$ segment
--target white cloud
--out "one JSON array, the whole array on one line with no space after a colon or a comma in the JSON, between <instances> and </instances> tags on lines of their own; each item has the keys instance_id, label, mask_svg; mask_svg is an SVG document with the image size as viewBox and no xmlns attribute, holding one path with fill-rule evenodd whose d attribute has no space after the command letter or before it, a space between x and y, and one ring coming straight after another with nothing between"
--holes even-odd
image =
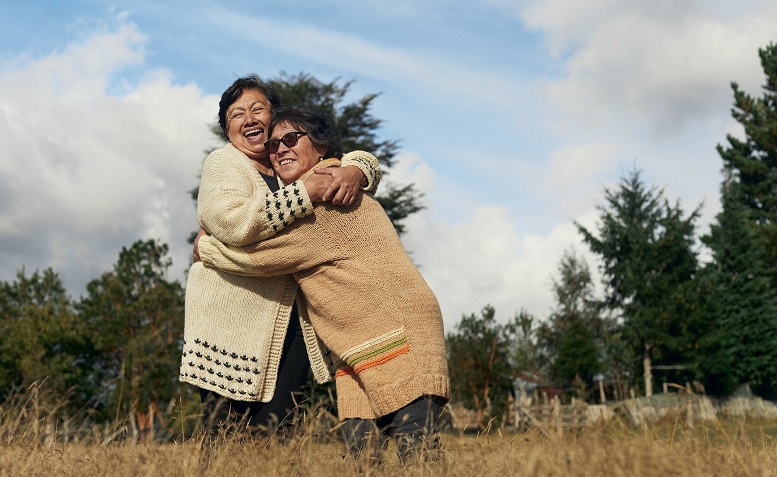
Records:
<instances>
[{"instance_id":1,"label":"white cloud","mask_svg":"<svg viewBox=\"0 0 777 477\"><path fill-rule=\"evenodd\" d=\"M175 85L166 72L153 72L134 85L121 78L122 70L144 63L144 38L133 25L125 25L112 32L93 34L59 52L42 58L17 61L12 68L0 72L0 89L15 92L0 99L0 141L4 146L0 174L4 187L0 209L0 238L4 245L0 254L3 281L12 279L16 270L24 266L28 272L50 266L62 276L73 295L81 293L86 282L111 269L120 249L139 239L158 239L170 245L175 264L170 279L182 279L190 255L185 232L196 228L194 206L186 191L197 185L197 174L206 149L212 141L208 126L213 121L217 98L205 96L195 87Z\"/></svg>"},{"instance_id":2,"label":"white cloud","mask_svg":"<svg viewBox=\"0 0 777 477\"><path fill-rule=\"evenodd\" d=\"M707 118L711 114L725 114L730 103L729 83L734 80L747 87L756 87L762 79L762 72L758 63L757 50L773 40L774 24L777 19L777 7L753 1L757 8L743 9L735 15L713 2L649 2L606 0L582 3L569 0L551 0L534 5L522 13L526 24L543 32L552 53L565 54L567 76L547 85L546 96L575 126L590 131L594 129L633 133L647 126L650 131L665 134L676 134L689 123Z\"/></svg>"},{"instance_id":3,"label":"white cloud","mask_svg":"<svg viewBox=\"0 0 777 477\"><path fill-rule=\"evenodd\" d=\"M505 207L480 207L460 224L452 225L430 218L422 212L408 220L408 229L403 241L440 302L447 330L451 330L464 314L476 313L487 304L494 305L500 320L509 319L523 308L541 319L545 318L553 305L551 286L560 258L565 250L581 248L578 232L571 221L560 223L546 235L527 234L519 236Z\"/></svg>"},{"instance_id":4,"label":"white cloud","mask_svg":"<svg viewBox=\"0 0 777 477\"><path fill-rule=\"evenodd\" d=\"M618 164L622 153L614 143L598 143L561 147L553 152L548 168L545 174L545 185L547 197L556 197L555 201L558 208L571 215L592 208L594 197L598 198L601 194L601 181L603 177L608 177L614 166Z\"/></svg>"},{"instance_id":5,"label":"white cloud","mask_svg":"<svg viewBox=\"0 0 777 477\"><path fill-rule=\"evenodd\" d=\"M545 183L551 202L572 216L602 200L601 191L633 166L643 171L647 182L663 188L671 201L680 199L687 213L703 202L698 233L705 234L719 207L718 199L721 162L714 145L725 142L725 134L732 131L741 138L741 127L729 118L732 101L730 82L735 81L753 96L759 96L764 78L757 51L774 40L774 25L777 20L777 3L759 0L690 2L619 0L599 0L583 2L572 0L552 0L517 2L495 0L490 2L522 18L526 26L542 34L549 52L564 62L564 76L544 83L544 97L551 107L545 110L545 125L555 131L559 139L549 161ZM589 157L571 166L564 158ZM575 169L583 164L599 172ZM598 163L590 158L599 154L602 161Z\"/></svg>"},{"instance_id":6,"label":"white cloud","mask_svg":"<svg viewBox=\"0 0 777 477\"><path fill-rule=\"evenodd\" d=\"M22 105L27 101L40 101L60 97L72 101L89 101L94 98L95 93L104 91L112 74L123 68L141 63L143 56L143 49L146 39L133 24L125 24L113 32L102 32L94 33L83 42L70 44L61 52L36 59L22 57L9 61L6 67L0 70L0 86L6 91L14 91L13 100ZM10 87L17 88L12 90L6 89Z\"/></svg>"},{"instance_id":7,"label":"white cloud","mask_svg":"<svg viewBox=\"0 0 777 477\"><path fill-rule=\"evenodd\" d=\"M406 151L400 151L395 157L395 165L389 170L384 170L382 182L402 185L413 183L418 190L428 194L433 193L435 189L435 177L434 172L429 166L418 154ZM378 193L379 194L383 188L379 188Z\"/></svg>"},{"instance_id":8,"label":"white cloud","mask_svg":"<svg viewBox=\"0 0 777 477\"><path fill-rule=\"evenodd\" d=\"M451 224L437 219L433 211L425 210L411 216L406 221L407 229L402 241L436 295L443 311L446 328L449 332L464 314L478 313L483 306L490 304L496 308L498 319L508 320L523 308L543 319L552 307L551 282L564 250L580 249L580 237L571 218L566 218L544 235L530 233L520 229L523 224L519 218L513 217L505 206L481 206L475 208L473 213L459 218L458 224ZM413 182L426 192L431 201L450 185L429 182L437 178L427 175L428 168L416 154L405 153L398 156L397 171L407 171L402 177L403 182ZM582 217L585 224L591 222L589 209Z\"/></svg>"}]
</instances>

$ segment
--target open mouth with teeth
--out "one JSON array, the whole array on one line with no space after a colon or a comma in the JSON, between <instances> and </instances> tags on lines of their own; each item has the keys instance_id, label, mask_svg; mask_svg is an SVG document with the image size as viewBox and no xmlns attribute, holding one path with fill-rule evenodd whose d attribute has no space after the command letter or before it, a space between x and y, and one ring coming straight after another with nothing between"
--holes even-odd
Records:
<instances>
[{"instance_id":1,"label":"open mouth with teeth","mask_svg":"<svg viewBox=\"0 0 777 477\"><path fill-rule=\"evenodd\" d=\"M287 165L293 162L291 159L285 159L281 161L280 161L279 165L282 166Z\"/></svg>"},{"instance_id":2,"label":"open mouth with teeth","mask_svg":"<svg viewBox=\"0 0 777 477\"><path fill-rule=\"evenodd\" d=\"M253 129L249 130L244 133L244 136L249 139L255 139L264 133L264 129L260 128L256 128L258 129Z\"/></svg>"}]
</instances>

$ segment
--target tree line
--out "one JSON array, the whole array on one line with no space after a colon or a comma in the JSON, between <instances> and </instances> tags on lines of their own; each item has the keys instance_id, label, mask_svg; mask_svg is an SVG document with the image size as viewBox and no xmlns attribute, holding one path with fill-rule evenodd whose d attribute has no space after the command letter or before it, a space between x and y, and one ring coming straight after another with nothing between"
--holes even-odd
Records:
<instances>
[{"instance_id":1,"label":"tree line","mask_svg":"<svg viewBox=\"0 0 777 477\"><path fill-rule=\"evenodd\" d=\"M577 229L601 271L603 291L597 297L590 267L575 251L567 251L558 263L558 275L552 285L555 307L543 320L522 312L504 324L494 319L495 309L487 305L479 315L466 316L447 337L455 395L480 412L497 416L515 377L525 372L567 389L581 398L593 398L589 391L596 380L606 380L623 397L629 388L650 395L657 380L672 383L694 383L696 389L711 395L727 396L744 384L761 397L777 398L777 170L777 45L772 44L758 51L766 78L761 97L751 96L732 83L734 102L732 116L744 130L744 138L727 135L727 144L716 147L722 161L721 208L707 234L697 235L700 206L686 212L679 202L670 202L662 188L646 183L638 169L627 171L613 188L605 188L603 201L598 205L598 224L592 229L576 223ZM708 251L709 259L700 260L700 250Z\"/></svg>"},{"instance_id":2,"label":"tree line","mask_svg":"<svg viewBox=\"0 0 777 477\"><path fill-rule=\"evenodd\" d=\"M650 393L655 382L694 382L708 394L727 395L744 383L762 397L777 398L777 44L758 50L766 80L761 97L753 97L733 83L733 117L744 128L744 140L731 135L716 149L722 161L721 210L707 234L697 235L700 206L686 212L679 202L670 202L661 188L645 183L640 170L628 171L613 188L605 188L595 229L575 224L585 244L597 259L604 291L598 295L589 264L571 249L562 256L552 286L554 305L550 315L538 318L522 310L508 321L497 320L495 308L486 305L479 314L464 315L446 337L453 398L479 413L481 420L502 415L515 378L523 373L542 377L586 399L595 380L606 380L624 396L628 388ZM122 249L113 269L88 283L84 297L70 298L55 270L19 271L14 281L0 282L0 403L30 384L44 382L54 396L67 397L61 412L84 413L97 423L131 415L139 423L169 419L174 412L184 413L198 405L191 386L182 386L177 379L183 332L184 289L180 281L167 279L170 262L167 245L154 240L140 240ZM372 150L389 170L399 142L376 140L380 123L370 112L375 93L349 103L346 99L351 83L324 83L306 74L273 78L285 104L303 104L329 110L342 132L345 149ZM403 218L422 209L421 194L411 185L388 184L380 200L401 235ZM709 260L700 260L701 247L709 251Z\"/></svg>"}]
</instances>

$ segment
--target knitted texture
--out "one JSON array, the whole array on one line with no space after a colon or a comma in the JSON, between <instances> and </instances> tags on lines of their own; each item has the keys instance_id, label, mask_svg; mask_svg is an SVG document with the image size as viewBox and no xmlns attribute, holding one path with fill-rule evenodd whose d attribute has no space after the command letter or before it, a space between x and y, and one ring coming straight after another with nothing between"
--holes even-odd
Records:
<instances>
[{"instance_id":1,"label":"knitted texture","mask_svg":"<svg viewBox=\"0 0 777 477\"><path fill-rule=\"evenodd\" d=\"M190 269L187 281L184 338L184 346L179 376L180 380L237 400L268 402L273 398L282 348L297 287L291 276L279 276L270 278L237 276L204 267L196 262ZM227 145L209 154L203 166L198 201L199 222L216 237L228 243L242 244L251 243L270 236L296 219L313 211L304 184L297 181L272 194L250 159L231 145ZM298 295L300 321L314 377L319 383L331 380L334 365L322 343L315 333L308 317L303 297ZM369 153L357 151L347 154L354 158L349 164L355 165L366 173L369 191L377 188L381 175L377 159Z\"/></svg>"},{"instance_id":2,"label":"knitted texture","mask_svg":"<svg viewBox=\"0 0 777 477\"><path fill-rule=\"evenodd\" d=\"M271 193L253 165L250 159L231 145L231 143L209 154L204 163L202 172L197 205L199 222L212 234L227 243L239 246L253 243L271 236L298 218L313 213L312 204L304 186L301 182L295 182L285 186L276 192Z\"/></svg>"},{"instance_id":3,"label":"knitted texture","mask_svg":"<svg viewBox=\"0 0 777 477\"><path fill-rule=\"evenodd\" d=\"M305 296L309 315L317 334L338 362L337 389L339 418L373 418L393 412L423 395L450 396L442 316L436 298L403 247L392 224L380 205L371 196L363 195L351 206L342 207L316 203L314 215L299 219L278 235L247 247L226 245L212 237L202 237L199 250L203 263L237 274L273 276L292 273ZM339 165L339 160L325 160L316 167L331 167Z\"/></svg>"},{"instance_id":4,"label":"knitted texture","mask_svg":"<svg viewBox=\"0 0 777 477\"><path fill-rule=\"evenodd\" d=\"M234 399L267 402L273 398L284 339L297 287L290 275L269 278L233 276L195 263L189 270L186 291L184 345L179 376L180 380ZM272 235L299 216L312 213L312 207L303 184L293 183L272 194L250 159L231 145L227 145L210 153L204 164L198 198L198 214L200 222L209 232L227 242L239 244L251 243ZM319 382L329 381L331 363L327 361L304 311L301 306L300 319L314 375Z\"/></svg>"},{"instance_id":5,"label":"knitted texture","mask_svg":"<svg viewBox=\"0 0 777 477\"><path fill-rule=\"evenodd\" d=\"M343 167L352 165L358 167L363 173L367 179L367 185L361 188L370 194L375 192L382 176L382 172L374 155L364 151L357 150L345 154L341 162Z\"/></svg>"},{"instance_id":6,"label":"knitted texture","mask_svg":"<svg viewBox=\"0 0 777 477\"><path fill-rule=\"evenodd\" d=\"M283 343L297 286L289 276L267 278L238 276L205 267L200 263L194 263L190 269L187 281L183 354L179 376L180 380L237 400L269 402L274 393ZM322 362L318 367L327 367Z\"/></svg>"},{"instance_id":7,"label":"knitted texture","mask_svg":"<svg viewBox=\"0 0 777 477\"><path fill-rule=\"evenodd\" d=\"M355 374L371 367L380 365L397 356L405 353L409 351L408 341L403 329L393 331L360 344L352 349L343 352L340 358L342 362L338 369L336 376L341 376L347 374Z\"/></svg>"}]
</instances>

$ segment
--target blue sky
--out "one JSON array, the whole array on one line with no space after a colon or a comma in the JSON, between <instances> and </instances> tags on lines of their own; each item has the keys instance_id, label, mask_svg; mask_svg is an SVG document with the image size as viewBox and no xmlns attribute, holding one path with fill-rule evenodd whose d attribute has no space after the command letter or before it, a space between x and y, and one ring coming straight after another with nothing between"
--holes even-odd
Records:
<instances>
[{"instance_id":1,"label":"blue sky","mask_svg":"<svg viewBox=\"0 0 777 477\"><path fill-rule=\"evenodd\" d=\"M689 211L703 203L699 231L705 232L717 209L720 162L714 147L729 133L741 133L730 117L732 80L758 96L763 79L756 50L777 39L777 8L772 1L689 1L587 0L387 1L207 2L9 1L0 5L0 181L0 280L12 280L17 270L51 268L59 272L74 298L85 293L85 283L111 268L121 248L141 238L157 238L169 244L174 262L169 277L184 282L190 247L185 240L197 221L187 191L196 185L204 150L216 144L207 129L215 119L219 94L238 76L253 72L266 77L304 72L323 80L353 81L351 100L377 91L373 114L385 121L380 137L401 140L401 151L387 181L417 184L425 193L426 209L410 219L403 241L440 300L448 330L462 317L492 303L503 320L524 309L544 318L553 306L550 287L563 251L576 250L595 270L597 263L581 243L573 222L594 226L604 189L633 167Z\"/></svg>"}]
</instances>

